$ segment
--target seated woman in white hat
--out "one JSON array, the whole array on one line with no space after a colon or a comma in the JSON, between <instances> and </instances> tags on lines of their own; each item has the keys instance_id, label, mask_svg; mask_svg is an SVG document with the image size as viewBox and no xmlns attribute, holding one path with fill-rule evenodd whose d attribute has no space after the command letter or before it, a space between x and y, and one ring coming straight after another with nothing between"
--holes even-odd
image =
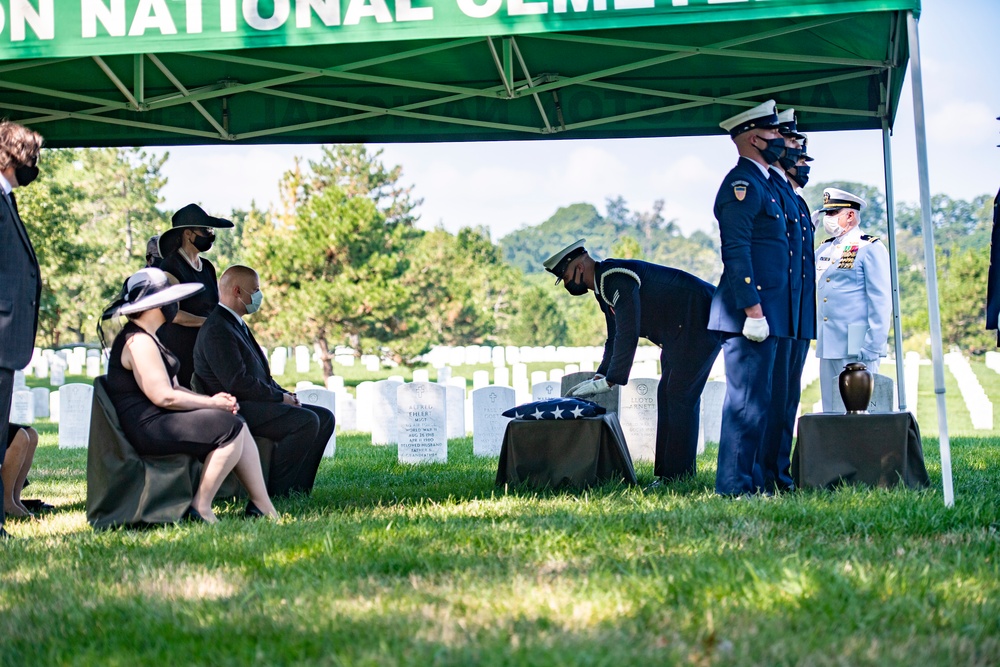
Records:
<instances>
[{"instance_id":1,"label":"seated woman in white hat","mask_svg":"<svg viewBox=\"0 0 1000 667\"><path fill-rule=\"evenodd\" d=\"M212 502L225 477L233 470L251 497L245 512L247 516L278 516L267 492L257 448L244 421L237 416L239 405L233 396L226 393L204 396L180 387L177 382L178 360L157 338L156 332L163 324L171 321L178 311L178 302L204 288L195 284L170 285L165 272L154 268L144 268L128 279L119 298L104 311L102 321L124 314L129 320L113 341L108 366L107 389L126 437L140 456L160 456L180 453L194 456L203 461L202 476L185 518L212 523L217 521L212 509Z\"/></svg>"}]
</instances>

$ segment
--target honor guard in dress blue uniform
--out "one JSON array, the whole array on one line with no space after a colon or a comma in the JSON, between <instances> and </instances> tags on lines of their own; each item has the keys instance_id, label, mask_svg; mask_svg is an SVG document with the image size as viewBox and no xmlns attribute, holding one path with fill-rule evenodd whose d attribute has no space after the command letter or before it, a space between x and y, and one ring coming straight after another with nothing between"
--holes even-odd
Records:
<instances>
[{"instance_id":1,"label":"honor guard in dress blue uniform","mask_svg":"<svg viewBox=\"0 0 1000 667\"><path fill-rule=\"evenodd\" d=\"M999 190L993 205L993 222L991 238L990 259L988 274L986 313L986 330L997 330L997 347L1000 347L1000 301L1000 192Z\"/></svg>"},{"instance_id":2,"label":"honor guard in dress blue uniform","mask_svg":"<svg viewBox=\"0 0 1000 667\"><path fill-rule=\"evenodd\" d=\"M700 397L720 348L720 336L706 328L714 289L712 285L686 272L638 260L607 259L598 263L587 252L582 239L549 257L543 264L572 296L581 296L592 290L606 319L607 335L602 362L594 378L574 386L567 395L586 398L627 383L640 336L661 347L661 377L657 392L658 416L654 473L662 483L694 473L700 418Z\"/></svg>"},{"instance_id":3,"label":"honor guard in dress blue uniform","mask_svg":"<svg viewBox=\"0 0 1000 667\"><path fill-rule=\"evenodd\" d=\"M772 100L730 118L720 124L730 135L740 156L737 164L725 177L716 196L714 212L719 224L723 272L712 302L709 328L722 333L727 383L719 448L716 493L732 497L760 491L759 482L754 483L754 463L763 443L772 401L772 383L779 338L794 338L797 322L793 317L790 277L793 268L794 250L790 251L787 220L769 168L785 152L785 142L778 130L777 110Z\"/></svg>"},{"instance_id":4,"label":"honor guard in dress blue uniform","mask_svg":"<svg viewBox=\"0 0 1000 667\"><path fill-rule=\"evenodd\" d=\"M867 203L860 197L839 189L829 188L824 191L823 224L826 232L833 236L821 244L816 252L817 298L817 356L821 359L820 374L823 409L827 412L835 410L833 400L837 379L846 364L860 361L876 374L882 357L886 356L888 334L892 312L888 250L878 238L864 234L860 226L860 215Z\"/></svg>"},{"instance_id":5,"label":"honor guard in dress blue uniform","mask_svg":"<svg viewBox=\"0 0 1000 667\"><path fill-rule=\"evenodd\" d=\"M776 163L771 164L771 181L777 190L784 209L790 261L789 280L792 327L791 336L778 338L772 381L772 399L766 434L754 468L754 484L768 492L793 490L795 486L790 471L790 458L794 425L801 396L801 376L811 343L815 336L815 267L813 225L808 207L797 192L808 179L809 168L805 163L811 159L804 150L805 135L799 133L794 108L778 113L779 131L784 139L785 150Z\"/></svg>"}]
</instances>

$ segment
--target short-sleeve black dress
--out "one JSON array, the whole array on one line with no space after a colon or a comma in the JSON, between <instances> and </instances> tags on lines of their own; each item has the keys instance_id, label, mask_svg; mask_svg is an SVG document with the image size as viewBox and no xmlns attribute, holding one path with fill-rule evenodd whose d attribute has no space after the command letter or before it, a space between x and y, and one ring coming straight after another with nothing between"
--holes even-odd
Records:
<instances>
[{"instance_id":1,"label":"short-sleeve black dress","mask_svg":"<svg viewBox=\"0 0 1000 667\"><path fill-rule=\"evenodd\" d=\"M181 250L177 249L165 258L160 266L161 270L172 275L181 283L196 283L204 285L204 289L179 303L180 310L201 317L207 317L219 302L219 293L215 266L205 258L201 257L202 271L196 271L181 254ZM157 337L180 360L180 368L177 375L179 384L187 388L191 388L191 377L194 371L193 350L200 328L170 323L162 326L157 332Z\"/></svg>"},{"instance_id":2,"label":"short-sleeve black dress","mask_svg":"<svg viewBox=\"0 0 1000 667\"><path fill-rule=\"evenodd\" d=\"M202 460L211 452L236 437L245 424L241 418L224 410L209 408L181 411L164 409L153 404L139 386L132 371L123 367L121 360L124 345L133 335L150 335L133 322L128 322L114 341L109 360L107 380L107 389L126 437L139 454L145 456L160 456L180 453L195 456ZM180 364L174 355L154 337L150 336L158 345L163 362L171 379L175 378Z\"/></svg>"}]
</instances>

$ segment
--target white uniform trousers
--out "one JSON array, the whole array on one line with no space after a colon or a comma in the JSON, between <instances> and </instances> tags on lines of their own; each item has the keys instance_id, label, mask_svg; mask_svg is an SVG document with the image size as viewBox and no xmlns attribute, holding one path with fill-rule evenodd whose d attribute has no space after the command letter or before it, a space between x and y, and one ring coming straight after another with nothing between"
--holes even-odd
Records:
<instances>
[{"instance_id":1,"label":"white uniform trousers","mask_svg":"<svg viewBox=\"0 0 1000 667\"><path fill-rule=\"evenodd\" d=\"M878 373L881 359L870 361L862 361L856 356L851 357L820 360L820 375L822 404L824 412L833 412L836 408L833 398L839 394L838 377L848 363L852 363L860 361L874 374Z\"/></svg>"}]
</instances>

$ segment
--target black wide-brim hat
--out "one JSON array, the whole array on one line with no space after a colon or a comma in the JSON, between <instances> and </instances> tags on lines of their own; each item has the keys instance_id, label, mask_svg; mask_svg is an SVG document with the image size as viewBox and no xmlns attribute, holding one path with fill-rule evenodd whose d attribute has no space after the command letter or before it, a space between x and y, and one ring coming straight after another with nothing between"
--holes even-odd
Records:
<instances>
[{"instance_id":1,"label":"black wide-brim hat","mask_svg":"<svg viewBox=\"0 0 1000 667\"><path fill-rule=\"evenodd\" d=\"M172 215L172 227L160 235L158 242L160 255L163 259L181 246L181 234L185 228L203 228L207 227L221 229L233 228L234 224L229 220L210 216L199 206L193 203L185 206Z\"/></svg>"}]
</instances>

